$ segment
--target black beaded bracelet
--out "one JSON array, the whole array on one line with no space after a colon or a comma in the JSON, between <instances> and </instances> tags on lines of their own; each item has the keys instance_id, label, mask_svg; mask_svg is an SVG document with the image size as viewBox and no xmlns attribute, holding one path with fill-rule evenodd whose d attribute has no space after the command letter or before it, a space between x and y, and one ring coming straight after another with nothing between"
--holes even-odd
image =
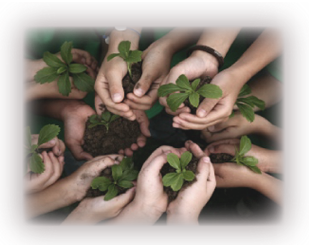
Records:
<instances>
[{"instance_id":1,"label":"black beaded bracelet","mask_svg":"<svg viewBox=\"0 0 314 245\"><path fill-rule=\"evenodd\" d=\"M223 57L219 52L215 50L210 47L202 45L198 45L191 47L187 52L187 56L190 56L191 53L196 50L201 50L206 52L214 56L217 60L219 65L218 68L219 69L223 66L224 62L224 58Z\"/></svg>"}]
</instances>

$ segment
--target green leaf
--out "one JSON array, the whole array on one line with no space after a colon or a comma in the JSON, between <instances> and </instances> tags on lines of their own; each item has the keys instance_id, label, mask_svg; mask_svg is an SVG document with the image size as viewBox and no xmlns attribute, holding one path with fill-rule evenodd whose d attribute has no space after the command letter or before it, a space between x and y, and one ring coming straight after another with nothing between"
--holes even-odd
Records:
<instances>
[{"instance_id":1,"label":"green leaf","mask_svg":"<svg viewBox=\"0 0 314 245\"><path fill-rule=\"evenodd\" d=\"M212 84L206 84L197 90L197 93L199 93L199 94L206 98L218 99L218 98L222 97L222 91L219 86Z\"/></svg>"},{"instance_id":2,"label":"green leaf","mask_svg":"<svg viewBox=\"0 0 314 245\"><path fill-rule=\"evenodd\" d=\"M57 74L57 68L50 67L46 67L38 71L34 77L34 80L38 83L42 84L44 83L48 83L54 81L58 78L59 74Z\"/></svg>"},{"instance_id":3,"label":"green leaf","mask_svg":"<svg viewBox=\"0 0 314 245\"><path fill-rule=\"evenodd\" d=\"M128 57L130 49L131 43L130 41L121 41L118 46L118 49L120 53L120 55L124 60Z\"/></svg>"},{"instance_id":4,"label":"green leaf","mask_svg":"<svg viewBox=\"0 0 314 245\"><path fill-rule=\"evenodd\" d=\"M94 115L90 116L89 120L91 123L95 123L99 122L98 117L95 113Z\"/></svg>"},{"instance_id":5,"label":"green leaf","mask_svg":"<svg viewBox=\"0 0 314 245\"><path fill-rule=\"evenodd\" d=\"M235 112L233 110L232 112L229 116L229 118L231 118L235 116Z\"/></svg>"},{"instance_id":6,"label":"green leaf","mask_svg":"<svg viewBox=\"0 0 314 245\"><path fill-rule=\"evenodd\" d=\"M31 148L32 142L30 127L28 127L30 126L26 127L26 137L25 135L26 139L25 137L26 146L27 148Z\"/></svg>"},{"instance_id":7,"label":"green leaf","mask_svg":"<svg viewBox=\"0 0 314 245\"><path fill-rule=\"evenodd\" d=\"M72 75L74 84L76 88L80 90L80 91L89 92L93 92L94 90L94 86L95 82L94 79L87 74L85 73L77 73L79 74L74 74Z\"/></svg>"},{"instance_id":8,"label":"green leaf","mask_svg":"<svg viewBox=\"0 0 314 245\"><path fill-rule=\"evenodd\" d=\"M119 179L122 175L122 170L121 166L117 165L113 165L111 168L112 172L112 176L115 181L118 181Z\"/></svg>"},{"instance_id":9,"label":"green leaf","mask_svg":"<svg viewBox=\"0 0 314 245\"><path fill-rule=\"evenodd\" d=\"M112 53L114 54L110 54L107 58L107 61L109 61L115 57L120 56L120 54L118 53Z\"/></svg>"},{"instance_id":10,"label":"green leaf","mask_svg":"<svg viewBox=\"0 0 314 245\"><path fill-rule=\"evenodd\" d=\"M99 189L101 191L106 191L108 188L111 183L112 185L112 181L109 179L103 176L98 177L94 178L91 184L92 189Z\"/></svg>"},{"instance_id":11,"label":"green leaf","mask_svg":"<svg viewBox=\"0 0 314 245\"><path fill-rule=\"evenodd\" d=\"M251 148L252 145L250 139L246 136L242 136L240 141L240 145L239 152L238 154L242 156L248 152Z\"/></svg>"},{"instance_id":12,"label":"green leaf","mask_svg":"<svg viewBox=\"0 0 314 245\"><path fill-rule=\"evenodd\" d=\"M61 75L59 74L61 74L65 72L66 70L67 72L67 68L64 66L63 66L59 68L58 67L57 74Z\"/></svg>"},{"instance_id":13,"label":"green leaf","mask_svg":"<svg viewBox=\"0 0 314 245\"><path fill-rule=\"evenodd\" d=\"M110 186L109 184L108 191L105 196L104 199L106 201L108 201L115 197L118 193L118 187L116 185L112 184Z\"/></svg>"},{"instance_id":14,"label":"green leaf","mask_svg":"<svg viewBox=\"0 0 314 245\"><path fill-rule=\"evenodd\" d=\"M245 84L241 89L239 94L238 97L241 97L247 95L251 93L251 87L250 89L249 85Z\"/></svg>"},{"instance_id":15,"label":"green leaf","mask_svg":"<svg viewBox=\"0 0 314 245\"><path fill-rule=\"evenodd\" d=\"M45 171L45 167L43 161L40 156L36 153L33 153L30 159L30 163L29 166L31 171L35 173L40 174L44 172Z\"/></svg>"},{"instance_id":16,"label":"green leaf","mask_svg":"<svg viewBox=\"0 0 314 245\"><path fill-rule=\"evenodd\" d=\"M72 42L67 42L67 41L63 43L61 47L61 56L64 61L69 65L72 61L73 57L72 56L71 50L72 52Z\"/></svg>"},{"instance_id":17,"label":"green leaf","mask_svg":"<svg viewBox=\"0 0 314 245\"><path fill-rule=\"evenodd\" d=\"M110 122L112 122L120 117L119 115L112 115L110 119Z\"/></svg>"},{"instance_id":18,"label":"green leaf","mask_svg":"<svg viewBox=\"0 0 314 245\"><path fill-rule=\"evenodd\" d=\"M131 169L133 166L133 159L130 157L124 157L120 163L119 165L121 166L122 170L123 171Z\"/></svg>"},{"instance_id":19,"label":"green leaf","mask_svg":"<svg viewBox=\"0 0 314 245\"><path fill-rule=\"evenodd\" d=\"M180 75L176 81L176 83L179 87L187 90L191 90L191 86L189 81L187 77L183 74L181 75Z\"/></svg>"},{"instance_id":20,"label":"green leaf","mask_svg":"<svg viewBox=\"0 0 314 245\"><path fill-rule=\"evenodd\" d=\"M121 187L127 189L128 189L134 186L132 182L128 180L119 180L117 184Z\"/></svg>"},{"instance_id":21,"label":"green leaf","mask_svg":"<svg viewBox=\"0 0 314 245\"><path fill-rule=\"evenodd\" d=\"M125 61L129 63L136 63L141 61L142 51L136 50L132 50L131 52L130 50L128 57L125 58Z\"/></svg>"},{"instance_id":22,"label":"green leaf","mask_svg":"<svg viewBox=\"0 0 314 245\"><path fill-rule=\"evenodd\" d=\"M249 166L250 169L254 172L260 174L262 173L260 169L256 166Z\"/></svg>"},{"instance_id":23,"label":"green leaf","mask_svg":"<svg viewBox=\"0 0 314 245\"><path fill-rule=\"evenodd\" d=\"M193 91L197 91L196 90L200 82L200 81L199 77L198 79L196 79L192 82L191 86L193 90Z\"/></svg>"},{"instance_id":24,"label":"green leaf","mask_svg":"<svg viewBox=\"0 0 314 245\"><path fill-rule=\"evenodd\" d=\"M180 160L178 156L177 155L173 153L169 153L167 156L167 160L170 165L174 168L180 170L181 170L180 164Z\"/></svg>"},{"instance_id":25,"label":"green leaf","mask_svg":"<svg viewBox=\"0 0 314 245\"><path fill-rule=\"evenodd\" d=\"M30 151L31 153L35 153L35 151L38 147L38 145L36 144L32 145L31 146Z\"/></svg>"},{"instance_id":26,"label":"green leaf","mask_svg":"<svg viewBox=\"0 0 314 245\"><path fill-rule=\"evenodd\" d=\"M179 173L167 173L167 174L163 176L162 181L164 186L167 187L171 186L177 176L181 174Z\"/></svg>"},{"instance_id":27,"label":"green leaf","mask_svg":"<svg viewBox=\"0 0 314 245\"><path fill-rule=\"evenodd\" d=\"M56 68L65 67L65 64L55 55L47 51L43 55L43 59L44 61L48 66Z\"/></svg>"},{"instance_id":28,"label":"green leaf","mask_svg":"<svg viewBox=\"0 0 314 245\"><path fill-rule=\"evenodd\" d=\"M74 74L78 73L81 73L86 71L87 67L81 64L70 64L69 67L69 72L72 73L76 73Z\"/></svg>"},{"instance_id":29,"label":"green leaf","mask_svg":"<svg viewBox=\"0 0 314 245\"><path fill-rule=\"evenodd\" d=\"M47 124L49 125L45 125L40 131L38 141L38 146L39 146L51 140L58 135L60 131L60 127L57 125L51 124Z\"/></svg>"},{"instance_id":30,"label":"green leaf","mask_svg":"<svg viewBox=\"0 0 314 245\"><path fill-rule=\"evenodd\" d=\"M188 94L184 93L174 93L176 94L171 94L167 99L167 103L172 111L175 112L179 107L189 96Z\"/></svg>"},{"instance_id":31,"label":"green leaf","mask_svg":"<svg viewBox=\"0 0 314 245\"><path fill-rule=\"evenodd\" d=\"M185 167L189 164L191 160L193 155L192 154L191 152L188 151L184 152L181 156L180 161L182 170L183 169L185 169Z\"/></svg>"},{"instance_id":32,"label":"green leaf","mask_svg":"<svg viewBox=\"0 0 314 245\"><path fill-rule=\"evenodd\" d=\"M106 112L103 112L101 116L104 121L109 122L111 115L112 114L108 111L104 111Z\"/></svg>"},{"instance_id":33,"label":"green leaf","mask_svg":"<svg viewBox=\"0 0 314 245\"><path fill-rule=\"evenodd\" d=\"M248 103L248 102L254 106L258 107L259 108L262 110L266 109L265 108L265 102L262 100L261 100L254 96L250 96L245 98L244 98L247 103Z\"/></svg>"},{"instance_id":34,"label":"green leaf","mask_svg":"<svg viewBox=\"0 0 314 245\"><path fill-rule=\"evenodd\" d=\"M193 93L189 95L189 100L192 106L195 106L193 107L197 108L199 104L199 99L200 97L198 93L194 92Z\"/></svg>"},{"instance_id":35,"label":"green leaf","mask_svg":"<svg viewBox=\"0 0 314 245\"><path fill-rule=\"evenodd\" d=\"M69 74L67 73L63 73L59 78L57 83L58 85L59 91L62 95L67 96L68 96L71 91L71 83L69 79Z\"/></svg>"},{"instance_id":36,"label":"green leaf","mask_svg":"<svg viewBox=\"0 0 314 245\"><path fill-rule=\"evenodd\" d=\"M250 122L253 122L255 118L255 115L253 110L252 107L249 106L245 104L237 103L235 104L237 105L239 110L244 117Z\"/></svg>"},{"instance_id":37,"label":"green leaf","mask_svg":"<svg viewBox=\"0 0 314 245\"><path fill-rule=\"evenodd\" d=\"M183 172L183 177L186 181L190 181L194 180L195 176L195 174L191 171L188 170L188 171Z\"/></svg>"},{"instance_id":38,"label":"green leaf","mask_svg":"<svg viewBox=\"0 0 314 245\"><path fill-rule=\"evenodd\" d=\"M126 180L132 181L133 180L137 179L139 172L139 171L132 169L128 169L130 170L126 170L123 174L121 178L121 179Z\"/></svg>"},{"instance_id":39,"label":"green leaf","mask_svg":"<svg viewBox=\"0 0 314 245\"><path fill-rule=\"evenodd\" d=\"M250 156L246 156L248 157L243 157L241 161L244 165L249 166L254 166L258 164L258 159L254 158L256 157Z\"/></svg>"},{"instance_id":40,"label":"green leaf","mask_svg":"<svg viewBox=\"0 0 314 245\"><path fill-rule=\"evenodd\" d=\"M174 92L181 91L185 91L176 85L176 84L171 83L169 84L161 85L158 90L158 96L160 97L164 97Z\"/></svg>"},{"instance_id":41,"label":"green leaf","mask_svg":"<svg viewBox=\"0 0 314 245\"><path fill-rule=\"evenodd\" d=\"M173 191L178 191L180 190L182 186L184 181L183 176L183 175L181 172L180 174L176 174L178 175L176 176L172 179L172 182L171 187Z\"/></svg>"}]
</instances>

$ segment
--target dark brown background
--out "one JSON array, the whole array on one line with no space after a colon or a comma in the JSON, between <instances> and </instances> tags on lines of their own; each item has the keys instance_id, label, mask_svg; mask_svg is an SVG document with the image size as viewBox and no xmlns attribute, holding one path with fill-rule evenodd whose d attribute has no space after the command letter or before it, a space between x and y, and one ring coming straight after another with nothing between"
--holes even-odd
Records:
<instances>
[{"instance_id":1,"label":"dark brown background","mask_svg":"<svg viewBox=\"0 0 314 245\"><path fill-rule=\"evenodd\" d=\"M309 214L308 149L309 107L308 93L309 83L309 22L306 11L297 3L141 3L10 3L0 12L1 76L1 101L0 105L1 119L1 157L0 240L3 245L18 244L102 244L116 243L159 244L169 240L176 243L193 244L201 243L212 244L291 244L302 245L306 243L309 225L308 214ZM98 26L119 26L128 25L151 26L206 26L217 25L266 26L282 26L285 32L285 85L286 89L285 110L285 136L286 170L285 177L286 197L284 219L282 225L274 226L208 226L196 228L142 227L83 227L77 228L71 227L25 226L22 220L22 202L21 173L22 152L20 148L22 141L22 63L23 31L27 27L66 26ZM308 10L308 3L303 4Z\"/></svg>"}]
</instances>

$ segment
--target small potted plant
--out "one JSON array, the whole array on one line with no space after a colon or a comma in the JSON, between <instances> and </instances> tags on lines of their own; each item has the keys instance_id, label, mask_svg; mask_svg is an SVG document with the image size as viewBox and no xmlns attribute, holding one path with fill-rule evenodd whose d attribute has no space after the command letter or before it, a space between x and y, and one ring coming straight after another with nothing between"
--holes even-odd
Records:
<instances>
[{"instance_id":1,"label":"small potted plant","mask_svg":"<svg viewBox=\"0 0 314 245\"><path fill-rule=\"evenodd\" d=\"M138 175L138 171L134 169L134 164L132 158L125 158L118 164L113 165L108 167L101 172L100 176L97 177L92 181L91 186L86 195L86 197L95 197L105 195L104 200L106 201L110 200L116 196L126 192L126 191L134 186L132 181L136 180Z\"/></svg>"},{"instance_id":2,"label":"small potted plant","mask_svg":"<svg viewBox=\"0 0 314 245\"><path fill-rule=\"evenodd\" d=\"M190 81L188 79L184 74L180 75L176 81L176 84L171 83L169 84L161 85L158 90L158 96L163 97L168 96L167 103L171 110L174 112L178 109L181 104L183 103L191 109L191 113L194 114L196 113L196 110L201 102L206 98L219 99L222 95L222 90L216 85L210 84L211 80L208 76L202 79L200 78Z\"/></svg>"},{"instance_id":3,"label":"small potted plant","mask_svg":"<svg viewBox=\"0 0 314 245\"><path fill-rule=\"evenodd\" d=\"M90 92L94 91L94 84L95 82L93 78L89 76L86 72L87 67L81 64L72 63L72 42L64 42L61 47L60 55L61 53L62 61L56 55L52 54L48 51L44 53L43 58L44 62L49 66L38 71L34 77L35 82L42 84L52 82L58 80L57 84L59 89L59 91L62 95L67 96L71 93L71 86L70 77L72 77L74 85L77 89L86 92Z\"/></svg>"}]
</instances>

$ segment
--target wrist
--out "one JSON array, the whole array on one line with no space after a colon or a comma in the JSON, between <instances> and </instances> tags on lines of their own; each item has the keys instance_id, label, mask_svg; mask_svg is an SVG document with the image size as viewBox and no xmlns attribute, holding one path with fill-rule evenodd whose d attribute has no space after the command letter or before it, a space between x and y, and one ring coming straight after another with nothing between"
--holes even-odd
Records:
<instances>
[{"instance_id":1,"label":"wrist","mask_svg":"<svg viewBox=\"0 0 314 245\"><path fill-rule=\"evenodd\" d=\"M153 224L160 218L164 211L160 210L152 205L145 205L144 203L138 202L135 200L128 206L130 206L130 210L138 217L135 218L141 222L150 223L148 224Z\"/></svg>"},{"instance_id":2,"label":"wrist","mask_svg":"<svg viewBox=\"0 0 314 245\"><path fill-rule=\"evenodd\" d=\"M140 36L138 33L132 30L128 29L127 29L123 31L114 30L111 32L110 37L108 52L107 54L116 53L118 53L118 47L121 41L130 41L131 43L130 50L137 50L138 48Z\"/></svg>"},{"instance_id":3,"label":"wrist","mask_svg":"<svg viewBox=\"0 0 314 245\"><path fill-rule=\"evenodd\" d=\"M193 210L189 210L184 212L180 212L177 208L176 210L168 209L167 212L167 224L188 224L186 225L198 224L198 218L200 213L198 212L193 212Z\"/></svg>"}]
</instances>

